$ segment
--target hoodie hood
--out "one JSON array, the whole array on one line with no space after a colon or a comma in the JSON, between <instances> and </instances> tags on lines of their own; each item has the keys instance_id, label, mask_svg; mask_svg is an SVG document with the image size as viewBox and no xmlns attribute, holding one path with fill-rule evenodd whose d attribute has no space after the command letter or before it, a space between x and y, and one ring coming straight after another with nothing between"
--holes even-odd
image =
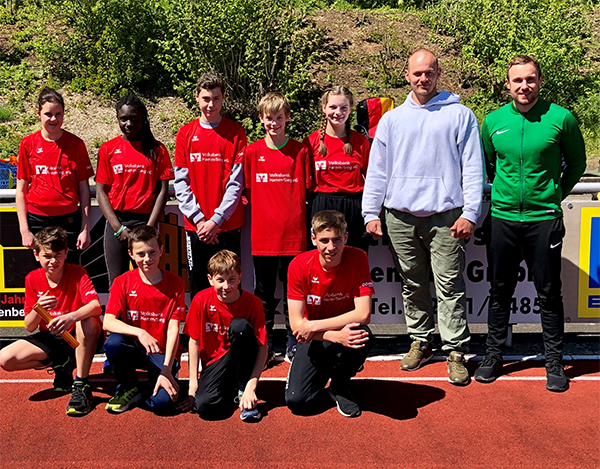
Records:
<instances>
[{"instance_id":1,"label":"hoodie hood","mask_svg":"<svg viewBox=\"0 0 600 469\"><path fill-rule=\"evenodd\" d=\"M441 91L426 103L421 106L416 103L413 99L413 92L411 91L405 101L405 104L409 105L416 108L432 108L444 106L452 104L460 104L460 98L458 95L445 91Z\"/></svg>"}]
</instances>

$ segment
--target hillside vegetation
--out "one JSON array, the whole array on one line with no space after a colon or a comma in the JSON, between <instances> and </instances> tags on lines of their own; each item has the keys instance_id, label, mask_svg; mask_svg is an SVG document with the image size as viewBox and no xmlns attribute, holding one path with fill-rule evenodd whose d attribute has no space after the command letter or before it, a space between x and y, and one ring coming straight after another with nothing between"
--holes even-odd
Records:
<instances>
[{"instance_id":1,"label":"hillside vegetation","mask_svg":"<svg viewBox=\"0 0 600 469\"><path fill-rule=\"evenodd\" d=\"M374 1L280 0L276 2L249 0L6 0L0 11L0 158L16 153L20 139L38 126L32 104L39 88L46 84L65 91L68 109L64 127L83 137L91 151L117 133L111 104L128 91L141 94L149 104L153 128L171 150L177 128L197 114L192 102L196 79L203 71L216 70L228 81L227 115L243 123L252 141L262 135L254 106L266 91L279 90L286 94L294 106L290 134L299 139L315 128L320 118L318 100L323 88L336 83L349 85L359 99L371 96L392 96L400 103L409 91L402 74L411 51L423 45L438 54L443 71L441 87L459 94L481 121L486 113L507 102L504 80L506 62L515 54L530 53L540 60L544 73L543 96L573 111L582 125L590 160L597 161L600 154L600 80L599 15L595 0L387 0Z\"/></svg>"}]
</instances>

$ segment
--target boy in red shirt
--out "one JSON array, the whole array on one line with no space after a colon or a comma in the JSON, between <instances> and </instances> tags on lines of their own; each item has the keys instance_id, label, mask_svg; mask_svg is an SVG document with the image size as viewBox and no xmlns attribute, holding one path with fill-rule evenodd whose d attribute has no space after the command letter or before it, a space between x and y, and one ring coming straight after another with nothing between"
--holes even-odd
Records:
<instances>
[{"instance_id":1,"label":"boy in red shirt","mask_svg":"<svg viewBox=\"0 0 600 469\"><path fill-rule=\"evenodd\" d=\"M301 143L286 136L285 125L289 120L291 109L289 101L281 93L271 92L262 98L258 106L259 117L266 130L266 137L250 145L246 151L244 164L246 195L250 202L252 218L251 233L252 252L255 276L255 287L254 294L261 299L265 312L269 352L266 364L272 363L274 359L273 344L273 331L275 310L280 301L274 297L278 275L283 284L284 315L288 334L286 357L291 359L296 341L291 333L286 303L287 269L294 256L306 250L306 194L311 185L311 173L307 148Z\"/></svg>"},{"instance_id":2,"label":"boy in red shirt","mask_svg":"<svg viewBox=\"0 0 600 469\"><path fill-rule=\"evenodd\" d=\"M299 342L291 366L286 387L286 403L293 413L301 414L314 413L324 402L325 386L330 378L329 394L336 403L339 412L346 417L358 417L361 411L350 392L350 380L363 365L373 343L373 337L367 325L370 321L371 309L371 296L374 292L366 253L358 248L345 246L347 239L347 226L343 216L340 212L327 210L316 213L312 219L312 242L318 248L299 255L290 264L288 274L288 302L290 323L295 337Z\"/></svg>"},{"instance_id":3,"label":"boy in red shirt","mask_svg":"<svg viewBox=\"0 0 600 469\"><path fill-rule=\"evenodd\" d=\"M245 132L242 126L220 115L225 92L225 86L222 77L212 72L200 76L195 95L201 111L201 117L182 127L177 134L175 152L175 178L174 187L180 210L185 218L190 294L192 299L197 292L209 286L206 275L206 266L209 259L220 249L228 249L241 254L241 228L244 223L243 207L239 204L243 187L243 159L247 141Z\"/></svg>"},{"instance_id":4,"label":"boy in red shirt","mask_svg":"<svg viewBox=\"0 0 600 469\"><path fill-rule=\"evenodd\" d=\"M241 280L241 269L239 257L231 251L223 250L213 256L208 263L208 277L211 287L204 290L195 297L190 307L185 330L189 337L189 405L195 400L193 411L197 413L204 419L221 419L237 400L241 411L240 418L246 421L261 419L261 415L257 407L256 387L265 363L267 352L267 340L263 307L259 298L239 288ZM203 366L198 380L199 362Z\"/></svg>"},{"instance_id":5,"label":"boy in red shirt","mask_svg":"<svg viewBox=\"0 0 600 469\"><path fill-rule=\"evenodd\" d=\"M154 227L143 225L132 230L128 238L129 254L139 267L116 278L113 283L105 312L104 329L111 333L104 345L107 359L112 366L118 384L115 396L108 401L106 408L110 413L121 413L145 397L147 407L157 413L168 413L175 409L172 403L177 400L179 388L175 378L179 369L179 331L180 321L185 319L184 281L176 275L158 268L163 249L160 234ZM136 369L148 370L149 395L145 396L139 388Z\"/></svg>"},{"instance_id":6,"label":"boy in red shirt","mask_svg":"<svg viewBox=\"0 0 600 469\"><path fill-rule=\"evenodd\" d=\"M101 308L97 294L84 268L76 265L65 263L68 250L67 233L61 228L49 227L43 229L36 234L33 242L35 258L41 264L40 268L29 273L25 280L25 329L31 333L39 327L39 332L14 342L0 351L0 366L7 371L23 370L51 366L55 372L54 389L59 392L73 392L67 408L67 414L73 416L85 415L91 411L92 395L88 377L101 327L99 319ZM71 347L60 335L65 331L75 333L80 344L74 352ZM37 302L54 318L47 325L32 308ZM72 374L76 362L77 375L74 382Z\"/></svg>"}]
</instances>

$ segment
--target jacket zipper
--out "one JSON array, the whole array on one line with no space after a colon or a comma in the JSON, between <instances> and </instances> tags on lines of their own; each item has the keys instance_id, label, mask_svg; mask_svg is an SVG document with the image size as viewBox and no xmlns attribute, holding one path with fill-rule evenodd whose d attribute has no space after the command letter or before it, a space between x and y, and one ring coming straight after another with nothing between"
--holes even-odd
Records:
<instances>
[{"instance_id":1,"label":"jacket zipper","mask_svg":"<svg viewBox=\"0 0 600 469\"><path fill-rule=\"evenodd\" d=\"M524 213L523 192L523 188L524 184L523 179L524 179L523 160L523 151L524 137L525 117L526 116L522 115L522 127L520 149L520 221L523 222L524 220Z\"/></svg>"}]
</instances>

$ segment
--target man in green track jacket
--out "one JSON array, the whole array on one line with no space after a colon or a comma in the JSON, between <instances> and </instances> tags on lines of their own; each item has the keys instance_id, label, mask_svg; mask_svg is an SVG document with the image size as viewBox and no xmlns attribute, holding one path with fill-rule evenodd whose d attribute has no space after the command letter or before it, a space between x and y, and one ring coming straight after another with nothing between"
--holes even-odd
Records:
<instances>
[{"instance_id":1,"label":"man in green track jacket","mask_svg":"<svg viewBox=\"0 0 600 469\"><path fill-rule=\"evenodd\" d=\"M586 162L584 142L576 120L569 111L539 98L539 91L542 79L539 63L531 56L519 55L508 63L506 84L513 101L488 115L484 121L481 134L486 160L487 172L492 183L491 227L488 254L488 262L491 268L491 294L488 321L487 353L474 375L478 382L493 382L502 371L502 349L507 337L511 300L517 284L517 274L520 263L524 259L533 278L538 297L534 308L539 308L544 337L547 379L546 388L551 391L560 392L567 390L569 385L561 362L564 330L564 310L561 289L561 246L565 232L561 203L575 185L586 168Z\"/></svg>"}]
</instances>

